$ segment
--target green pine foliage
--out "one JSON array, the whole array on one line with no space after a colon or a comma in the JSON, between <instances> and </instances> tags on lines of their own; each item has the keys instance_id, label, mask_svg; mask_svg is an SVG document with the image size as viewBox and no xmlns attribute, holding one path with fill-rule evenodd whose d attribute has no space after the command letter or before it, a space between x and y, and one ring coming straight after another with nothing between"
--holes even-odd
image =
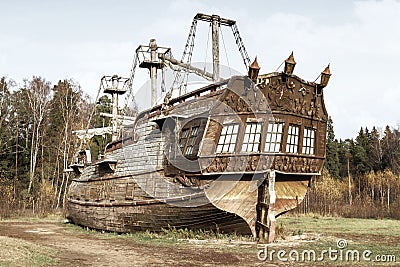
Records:
<instances>
[{"instance_id":1,"label":"green pine foliage","mask_svg":"<svg viewBox=\"0 0 400 267\"><path fill-rule=\"evenodd\" d=\"M339 178L339 171L340 167L339 162L339 146L338 142L335 138L335 135L333 126L333 122L331 117L329 117L327 127L327 135L326 154L325 167L329 172L331 176L335 178Z\"/></svg>"}]
</instances>

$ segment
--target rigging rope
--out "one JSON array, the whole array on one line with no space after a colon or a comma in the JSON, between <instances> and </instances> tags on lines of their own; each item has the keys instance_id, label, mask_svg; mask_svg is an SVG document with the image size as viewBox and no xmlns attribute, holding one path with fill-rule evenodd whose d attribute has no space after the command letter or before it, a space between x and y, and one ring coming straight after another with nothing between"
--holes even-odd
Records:
<instances>
[{"instance_id":1,"label":"rigging rope","mask_svg":"<svg viewBox=\"0 0 400 267\"><path fill-rule=\"evenodd\" d=\"M212 23L210 23L209 26L209 28L207 36L206 55L205 53L204 67L203 71L206 71L207 58L208 54L209 44L210 30L211 32Z\"/></svg>"},{"instance_id":2,"label":"rigging rope","mask_svg":"<svg viewBox=\"0 0 400 267\"><path fill-rule=\"evenodd\" d=\"M190 65L194 44L195 35L197 24L197 20L193 20L192 24L187 41L185 47L183 55L181 61ZM182 75L182 70L177 70L179 71L175 71L175 77L170 90L171 94L174 89L179 89L179 95L183 94L182 93L182 87L186 88L187 84L187 80L188 74L184 75ZM186 77L186 83L184 82L185 80L185 75Z\"/></svg>"},{"instance_id":3,"label":"rigging rope","mask_svg":"<svg viewBox=\"0 0 400 267\"><path fill-rule=\"evenodd\" d=\"M125 96L124 103L125 115L127 115L127 110L129 110L128 103L129 99L134 98L133 93L133 81L137 64L138 60L138 52L136 49L132 65L131 72L129 80L128 89L129 90L127 95Z\"/></svg>"},{"instance_id":4,"label":"rigging rope","mask_svg":"<svg viewBox=\"0 0 400 267\"><path fill-rule=\"evenodd\" d=\"M96 109L96 105L99 99L99 97L101 89L101 83L100 81L99 89L97 93L97 94L94 104L91 114L90 114L86 129L86 134L88 134L88 132L92 118L94 114Z\"/></svg>"},{"instance_id":5,"label":"rigging rope","mask_svg":"<svg viewBox=\"0 0 400 267\"><path fill-rule=\"evenodd\" d=\"M232 75L230 65L228 57L226 48L223 35L222 30L220 27L221 37L223 43L225 54L227 61L229 71L230 75L231 77Z\"/></svg>"},{"instance_id":6,"label":"rigging rope","mask_svg":"<svg viewBox=\"0 0 400 267\"><path fill-rule=\"evenodd\" d=\"M278 67L275 71L275 72L279 72L278 71L285 61L283 61Z\"/></svg>"}]
</instances>

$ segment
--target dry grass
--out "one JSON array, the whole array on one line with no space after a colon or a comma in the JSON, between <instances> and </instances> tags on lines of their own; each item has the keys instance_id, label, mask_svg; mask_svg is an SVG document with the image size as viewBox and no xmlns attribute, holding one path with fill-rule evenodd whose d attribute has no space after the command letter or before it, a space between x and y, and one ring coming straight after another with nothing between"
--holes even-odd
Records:
<instances>
[{"instance_id":1,"label":"dry grass","mask_svg":"<svg viewBox=\"0 0 400 267\"><path fill-rule=\"evenodd\" d=\"M1 236L0 237L0 266L47 266L55 264L57 262L53 258L54 250L41 246L19 239Z\"/></svg>"}]
</instances>

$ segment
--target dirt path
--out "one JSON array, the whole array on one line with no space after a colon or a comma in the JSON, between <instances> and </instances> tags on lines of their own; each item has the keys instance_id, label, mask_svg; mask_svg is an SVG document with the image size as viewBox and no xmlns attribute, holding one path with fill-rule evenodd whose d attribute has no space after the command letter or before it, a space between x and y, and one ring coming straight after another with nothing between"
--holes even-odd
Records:
<instances>
[{"instance_id":1,"label":"dirt path","mask_svg":"<svg viewBox=\"0 0 400 267\"><path fill-rule=\"evenodd\" d=\"M252 252L236 252L239 250L234 250L220 249L205 245L177 244L167 244L163 245L155 244L141 244L117 238L102 238L97 235L91 235L74 231L62 224L50 222L0 222L0 236L5 236L20 239L57 250L56 258L57 256L59 266L172 266L176 267L183 266L268 266L264 263L257 261L256 249Z\"/></svg>"}]
</instances>

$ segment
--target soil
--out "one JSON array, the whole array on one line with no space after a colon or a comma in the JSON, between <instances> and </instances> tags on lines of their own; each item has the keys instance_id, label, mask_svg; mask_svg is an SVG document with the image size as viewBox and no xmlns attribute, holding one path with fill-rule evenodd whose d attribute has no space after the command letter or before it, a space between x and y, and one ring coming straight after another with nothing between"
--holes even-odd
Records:
<instances>
[{"instance_id":1,"label":"soil","mask_svg":"<svg viewBox=\"0 0 400 267\"><path fill-rule=\"evenodd\" d=\"M260 262L257 258L257 253L256 244L250 244L254 249L247 249L242 252L239 247L232 249L220 248L204 244L152 244L147 242L144 244L126 240L119 238L102 238L101 235L92 235L83 233L69 229L66 225L55 222L26 222L0 221L0 236L4 236L21 239L39 245L51 248L56 251L57 266L172 266L176 267L185 266L277 266L279 265Z\"/></svg>"}]
</instances>

